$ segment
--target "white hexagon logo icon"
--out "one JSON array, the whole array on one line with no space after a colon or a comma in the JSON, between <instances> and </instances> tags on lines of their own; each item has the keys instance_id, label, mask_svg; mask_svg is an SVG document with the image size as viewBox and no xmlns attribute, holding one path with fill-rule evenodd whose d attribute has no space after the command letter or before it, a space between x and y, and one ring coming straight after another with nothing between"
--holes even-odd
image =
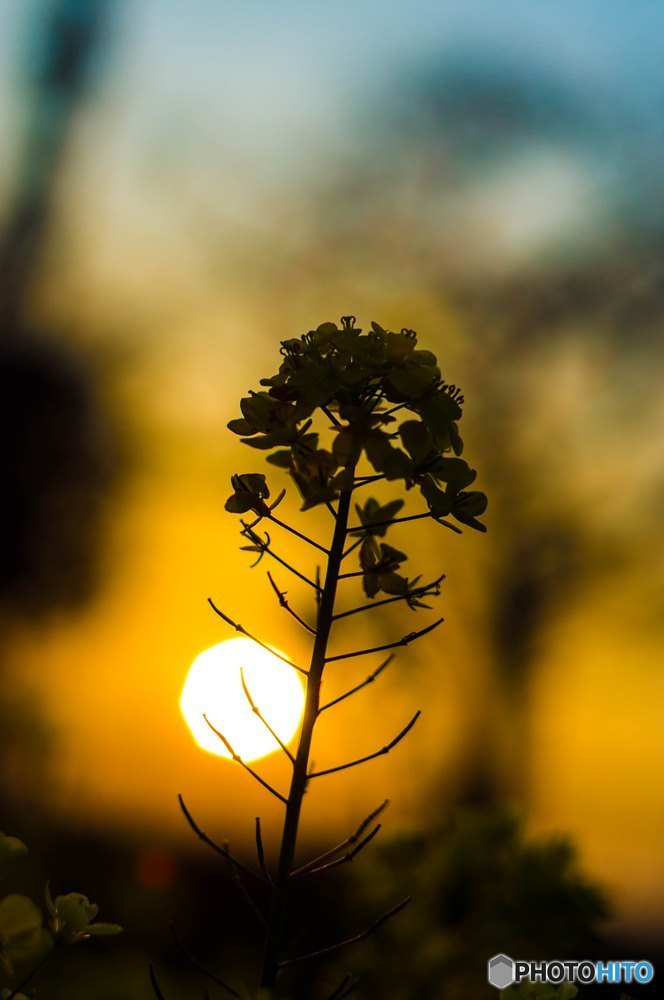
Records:
<instances>
[{"instance_id":1,"label":"white hexagon logo icon","mask_svg":"<svg viewBox=\"0 0 664 1000\"><path fill-rule=\"evenodd\" d=\"M498 989L503 989L511 985L514 981L515 974L514 969L514 963L511 958L503 954L498 954L490 959L488 963L488 983Z\"/></svg>"}]
</instances>

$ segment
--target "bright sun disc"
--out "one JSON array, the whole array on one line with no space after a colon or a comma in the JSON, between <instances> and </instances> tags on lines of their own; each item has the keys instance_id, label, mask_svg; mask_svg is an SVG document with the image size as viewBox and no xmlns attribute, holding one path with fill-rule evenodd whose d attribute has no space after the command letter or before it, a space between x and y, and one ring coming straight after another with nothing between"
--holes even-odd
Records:
<instances>
[{"instance_id":1,"label":"bright sun disc","mask_svg":"<svg viewBox=\"0 0 664 1000\"><path fill-rule=\"evenodd\" d=\"M213 754L230 758L228 750L207 724L203 716L224 735L237 754L244 760L255 760L276 750L280 747L263 722L252 710L242 685L242 675L256 707L282 741L287 744L293 737L300 721L304 704L304 689L297 672L271 652L247 638L234 638L215 645L197 656L188 673L180 700L181 711L198 745Z\"/></svg>"}]
</instances>

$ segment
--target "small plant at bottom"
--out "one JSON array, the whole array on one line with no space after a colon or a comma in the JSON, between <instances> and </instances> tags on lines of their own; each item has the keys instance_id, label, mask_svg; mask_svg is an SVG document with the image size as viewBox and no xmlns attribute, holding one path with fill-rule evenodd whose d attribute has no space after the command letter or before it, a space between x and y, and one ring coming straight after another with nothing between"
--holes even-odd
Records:
<instances>
[{"instance_id":1,"label":"small plant at bottom","mask_svg":"<svg viewBox=\"0 0 664 1000\"><path fill-rule=\"evenodd\" d=\"M93 922L100 908L81 893L70 893L52 898L48 883L45 890L46 904L49 918L45 921L41 910L29 897L19 894L9 894L0 900L0 977L10 981L15 978L15 964L35 963L15 987L7 987L0 991L0 1000L27 1000L23 990L61 946L75 944L96 936L111 936L121 933L122 928L115 924ZM28 853L26 845L18 838L0 833L0 866Z\"/></svg>"},{"instance_id":2,"label":"small plant at bottom","mask_svg":"<svg viewBox=\"0 0 664 1000\"><path fill-rule=\"evenodd\" d=\"M302 803L308 784L390 753L414 727L420 714L417 710L385 745L356 759L317 769L310 762L313 732L320 716L373 682L392 661L394 652L439 628L442 617L393 641L354 651L330 652L330 640L335 624L380 606L404 604L412 613L430 609L429 600L440 594L441 572L426 583L406 571L407 554L384 540L392 526L421 521L461 534L460 524L484 531L480 518L487 506L485 494L469 488L477 476L462 457L463 443L458 430L464 399L457 387L444 381L434 353L420 348L414 330L387 331L374 322L365 334L349 316L281 344L282 361L277 374L261 380L261 389L241 399L241 417L228 425L248 447L264 452L273 468L287 472L300 493L303 513L315 507L327 508L330 516L330 538L320 541L280 519L275 512L285 493L284 489L273 500L265 475L257 471L234 475L226 510L240 516L245 550L292 574L313 593L315 614L310 621L292 607L286 591L268 571L269 582L281 607L311 636L312 650L307 668L285 660L306 678L305 706L295 753L279 740L269 724L269 707L260 705L259 694L243 684L249 706L280 744L291 770L290 786L284 793L273 787L238 754L225 735L209 724L232 758L284 806L284 820L276 870L267 870L259 819L255 820L258 870L251 869L203 832L181 797L183 814L199 838L224 857L240 880L247 880L244 890L265 924L259 997L279 996L279 977L284 970L327 957L367 937L411 902L403 898L357 934L308 953L294 952L288 940L288 902L292 884L352 861L378 833L385 802L370 812L351 837L298 867L295 858ZM350 658L387 653L365 680L327 703L321 703L323 672ZM284 560L265 529L288 532L324 559L324 569L310 574ZM403 495L383 502L368 492L383 481L420 495L422 511L401 515ZM366 601L338 610L338 591L349 582L361 584ZM186 958L230 996L246 996L201 964L181 945ZM211 602L213 609L231 628L265 647L267 643ZM339 1000L354 991L357 981L347 975L328 997ZM153 968L150 977L156 997L164 997ZM350 556L357 558L357 568L349 568Z\"/></svg>"}]
</instances>

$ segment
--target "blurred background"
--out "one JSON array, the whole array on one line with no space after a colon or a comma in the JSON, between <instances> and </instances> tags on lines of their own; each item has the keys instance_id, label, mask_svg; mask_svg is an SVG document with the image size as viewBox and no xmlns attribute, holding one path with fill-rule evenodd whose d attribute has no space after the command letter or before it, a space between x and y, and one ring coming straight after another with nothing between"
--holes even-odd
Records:
<instances>
[{"instance_id":1,"label":"blurred background","mask_svg":"<svg viewBox=\"0 0 664 1000\"><path fill-rule=\"evenodd\" d=\"M324 877L299 900L322 945L354 931L411 890L417 901L401 919L324 972L327 995L345 972L371 968L357 996L457 998L495 996L485 982L485 960L497 951L540 957L658 958L664 921L663 565L664 427L662 312L662 40L664 9L646 0L550 4L470 2L230 4L171 0L1 0L0 5L0 406L2 413L0 619L2 827L29 842L33 854L11 874L17 885L86 891L127 933L44 970L39 996L148 998L147 960L156 961L172 997L202 995L203 986L169 939L169 918L224 977L252 977L254 933L228 878L187 829L175 797L181 791L205 831L251 857L254 817L262 815L268 854L274 858L280 813L238 768L197 748L178 710L179 693L194 656L230 635L205 604L208 596L296 659L307 647L275 603L263 569L238 550L237 520L223 511L231 472L261 470L261 459L225 429L242 395L279 366L278 342L348 313L391 329L414 328L467 398L462 426L468 459L490 499L486 537L403 527L412 573L448 574L439 603L445 629L403 652L381 681L322 721L314 757L325 765L381 747L419 706L424 717L399 751L311 790L304 815L303 856L343 837L384 797L393 800L382 835L343 878ZM410 618L378 611L344 632L344 644L388 642L412 627ZM331 693L368 673L363 661L329 678ZM260 765L268 781L283 783L285 767L275 754ZM283 554L314 572L307 551L284 541ZM306 609L309 594L288 581L289 598ZM316 986L293 982L293 996L317 997ZM327 520L311 513L308 531L328 531Z\"/></svg>"}]
</instances>

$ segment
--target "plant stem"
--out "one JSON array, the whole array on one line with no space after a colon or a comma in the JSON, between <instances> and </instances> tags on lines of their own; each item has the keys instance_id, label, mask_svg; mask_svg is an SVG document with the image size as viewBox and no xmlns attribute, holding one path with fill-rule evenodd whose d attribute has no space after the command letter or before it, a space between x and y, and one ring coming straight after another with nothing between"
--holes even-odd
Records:
<instances>
[{"instance_id":1,"label":"plant stem","mask_svg":"<svg viewBox=\"0 0 664 1000\"><path fill-rule=\"evenodd\" d=\"M308 780L308 766L313 733L319 710L321 681L326 659L327 646L333 619L335 598L348 521L352 490L340 494L332 543L329 552L325 581L320 598L316 634L307 681L306 701L290 789L287 801L281 845L266 935L261 982L261 986L273 989L277 979L286 914L288 890L293 867L302 802Z\"/></svg>"},{"instance_id":2,"label":"plant stem","mask_svg":"<svg viewBox=\"0 0 664 1000\"><path fill-rule=\"evenodd\" d=\"M48 951L44 955L33 968L8 995L7 1000L13 1000L28 984L32 979L51 958L55 953L60 943L56 938L52 948Z\"/></svg>"}]
</instances>

